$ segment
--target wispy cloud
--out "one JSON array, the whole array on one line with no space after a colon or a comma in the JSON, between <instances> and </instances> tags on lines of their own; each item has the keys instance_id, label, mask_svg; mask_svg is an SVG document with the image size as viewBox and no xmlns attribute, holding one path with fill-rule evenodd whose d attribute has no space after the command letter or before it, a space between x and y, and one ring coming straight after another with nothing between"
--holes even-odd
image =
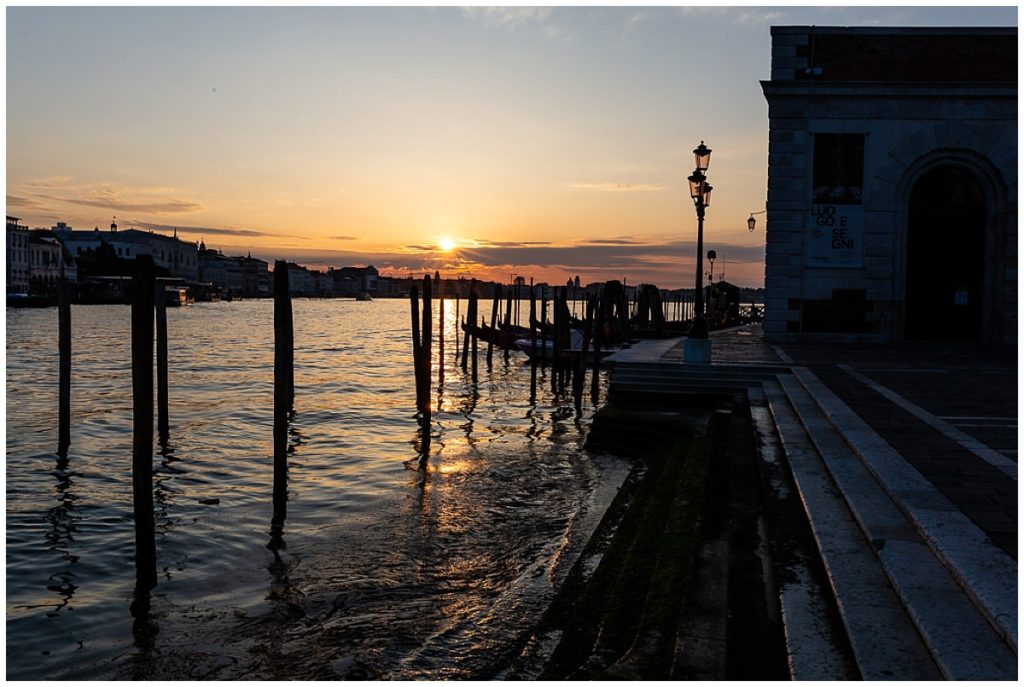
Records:
<instances>
[{"instance_id":1,"label":"wispy cloud","mask_svg":"<svg viewBox=\"0 0 1024 687\"><path fill-rule=\"evenodd\" d=\"M45 207L37 200L29 197L7 194L6 201L8 207L28 209L35 209Z\"/></svg>"},{"instance_id":2,"label":"wispy cloud","mask_svg":"<svg viewBox=\"0 0 1024 687\"><path fill-rule=\"evenodd\" d=\"M583 242L583 245L645 245L644 242L638 240L626 238L609 238L607 239L599 239L587 240Z\"/></svg>"},{"instance_id":3,"label":"wispy cloud","mask_svg":"<svg viewBox=\"0 0 1024 687\"><path fill-rule=\"evenodd\" d=\"M179 226L144 222L130 222L129 225L168 234L176 231L180 234L203 236L209 235L251 237L275 237L284 235L253 230L235 228L213 227Z\"/></svg>"},{"instance_id":4,"label":"wispy cloud","mask_svg":"<svg viewBox=\"0 0 1024 687\"><path fill-rule=\"evenodd\" d=\"M332 240L349 241L354 240L358 240L358 237L351 236L345 235L336 235L327 237Z\"/></svg>"},{"instance_id":5,"label":"wispy cloud","mask_svg":"<svg viewBox=\"0 0 1024 687\"><path fill-rule=\"evenodd\" d=\"M569 185L575 189L609 192L638 191L658 191L663 190L661 186L651 184L637 183L603 182L595 183L573 183Z\"/></svg>"},{"instance_id":6,"label":"wispy cloud","mask_svg":"<svg viewBox=\"0 0 1024 687\"><path fill-rule=\"evenodd\" d=\"M494 241L478 240L474 242L474 246L491 247L514 248L522 247L539 246L551 245L551 242L541 241L530 241L526 242L514 241Z\"/></svg>"},{"instance_id":7,"label":"wispy cloud","mask_svg":"<svg viewBox=\"0 0 1024 687\"><path fill-rule=\"evenodd\" d=\"M171 214L196 212L203 209L203 205L190 201L170 199L161 201L131 201L108 195L97 194L97 197L85 198L68 197L45 194L39 194L37 198L54 202L91 207L103 208L115 211L124 211L147 212L157 214Z\"/></svg>"},{"instance_id":8,"label":"wispy cloud","mask_svg":"<svg viewBox=\"0 0 1024 687\"><path fill-rule=\"evenodd\" d=\"M541 24L551 16L552 7L544 7L478 6L462 8L462 12L467 16L489 26L497 26L515 28L523 26Z\"/></svg>"},{"instance_id":9,"label":"wispy cloud","mask_svg":"<svg viewBox=\"0 0 1024 687\"><path fill-rule=\"evenodd\" d=\"M67 205L102 208L112 212L137 212L159 214L180 214L200 211L204 207L198 202L183 197L179 190L168 187L130 187L106 182L94 183L78 183L73 177L61 176L52 176L27 180L20 184L13 196L22 207L45 208L54 209L54 206Z\"/></svg>"},{"instance_id":10,"label":"wispy cloud","mask_svg":"<svg viewBox=\"0 0 1024 687\"><path fill-rule=\"evenodd\" d=\"M559 19L553 7L504 6L462 7L463 15L490 28L501 28L511 32L526 30L537 31L548 38L566 40L572 40L573 32L567 23Z\"/></svg>"}]
</instances>

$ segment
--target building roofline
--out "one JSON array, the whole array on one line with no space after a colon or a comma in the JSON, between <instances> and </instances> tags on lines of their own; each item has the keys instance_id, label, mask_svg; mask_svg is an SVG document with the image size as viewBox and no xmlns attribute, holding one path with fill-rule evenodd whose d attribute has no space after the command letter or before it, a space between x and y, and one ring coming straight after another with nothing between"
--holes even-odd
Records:
<instances>
[{"instance_id":1,"label":"building roofline","mask_svg":"<svg viewBox=\"0 0 1024 687\"><path fill-rule=\"evenodd\" d=\"M1018 30L1016 26L994 27L988 26L980 27L906 27L826 26L806 25L779 25L770 27L771 36L793 34L802 35L812 32L817 35L841 34L848 35L852 34L859 35L1017 35Z\"/></svg>"}]
</instances>

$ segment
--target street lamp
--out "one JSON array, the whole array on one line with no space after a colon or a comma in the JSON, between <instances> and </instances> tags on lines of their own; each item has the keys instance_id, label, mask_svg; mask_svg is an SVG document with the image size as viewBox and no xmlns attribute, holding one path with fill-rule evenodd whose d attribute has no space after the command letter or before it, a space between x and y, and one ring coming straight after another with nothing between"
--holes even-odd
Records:
<instances>
[{"instance_id":1,"label":"street lamp","mask_svg":"<svg viewBox=\"0 0 1024 687\"><path fill-rule=\"evenodd\" d=\"M696 257L697 263L695 286L695 307L693 320L688 338L699 339L706 339L708 335L705 318L703 298L703 225L705 214L705 210L710 204L711 192L713 188L709 183L704 173L708 168L712 151L701 141L700 146L693 151L696 165L695 171L688 179L691 198L694 202L698 221L698 231Z\"/></svg>"},{"instance_id":2,"label":"street lamp","mask_svg":"<svg viewBox=\"0 0 1024 687\"><path fill-rule=\"evenodd\" d=\"M768 211L767 210L756 212L751 212L747 221L748 231L753 232L756 224L755 215L763 214Z\"/></svg>"},{"instance_id":3,"label":"street lamp","mask_svg":"<svg viewBox=\"0 0 1024 687\"><path fill-rule=\"evenodd\" d=\"M703 287L703 225L706 209L709 205L712 188L705 175L710 162L711 149L702 142L694 151L695 169L692 175L688 177L690 196L694 203L698 221L696 256L694 311L693 320L688 334L684 342L684 363L710 363L711 350L704 310Z\"/></svg>"}]
</instances>

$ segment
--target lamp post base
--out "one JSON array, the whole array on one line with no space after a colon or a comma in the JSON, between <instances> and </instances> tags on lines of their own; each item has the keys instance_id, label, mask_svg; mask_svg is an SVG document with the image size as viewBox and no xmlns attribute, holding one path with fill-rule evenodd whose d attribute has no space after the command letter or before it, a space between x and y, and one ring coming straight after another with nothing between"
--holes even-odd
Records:
<instances>
[{"instance_id":1,"label":"lamp post base","mask_svg":"<svg viewBox=\"0 0 1024 687\"><path fill-rule=\"evenodd\" d=\"M711 338L694 338L686 337L683 343L683 360L684 364L709 364L711 361Z\"/></svg>"}]
</instances>

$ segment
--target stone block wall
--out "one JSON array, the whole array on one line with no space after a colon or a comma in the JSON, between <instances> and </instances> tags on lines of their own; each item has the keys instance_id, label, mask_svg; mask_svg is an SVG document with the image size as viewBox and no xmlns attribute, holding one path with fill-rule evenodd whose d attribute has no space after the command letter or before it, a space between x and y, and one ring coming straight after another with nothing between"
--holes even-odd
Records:
<instances>
[{"instance_id":1,"label":"stone block wall","mask_svg":"<svg viewBox=\"0 0 1024 687\"><path fill-rule=\"evenodd\" d=\"M951 162L969 169L987 189L987 292L994 302L986 307L985 340L1016 343L1017 146L1016 29L864 29L805 27L773 27L771 80L761 84L769 106L769 156L766 231L766 337L779 340L806 338L832 333L836 339L894 340L903 336L908 198L913 183L930 165ZM814 135L843 133L864 135L862 260L854 267L833 268L809 266ZM848 75L857 65L840 64L845 57L832 55L832 63L819 64L816 58L830 38L852 36L867 45L872 41L896 41L907 59L915 59L908 45L961 46L967 56L980 41L1014 46L1013 82L1005 82L1007 66L999 63L979 80L949 83L923 66L905 65L898 72L920 74L920 81L887 81L882 77L865 81L830 80L830 64ZM996 60L1000 51L989 49L987 59Z\"/></svg>"}]
</instances>

